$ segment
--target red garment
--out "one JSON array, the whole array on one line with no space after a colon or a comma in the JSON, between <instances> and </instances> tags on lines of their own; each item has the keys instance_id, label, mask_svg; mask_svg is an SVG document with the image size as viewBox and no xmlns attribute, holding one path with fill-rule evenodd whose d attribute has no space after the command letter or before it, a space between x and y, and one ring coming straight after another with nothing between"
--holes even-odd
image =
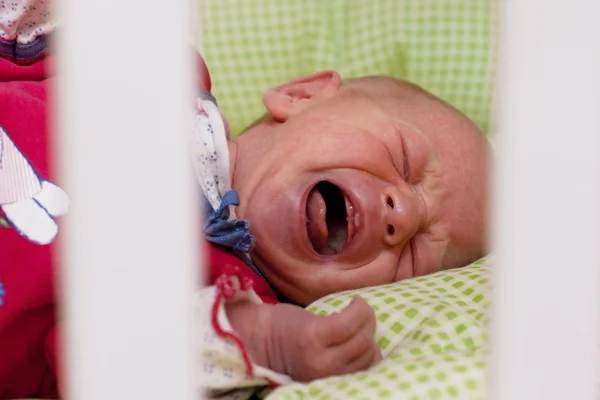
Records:
<instances>
[{"instance_id":1,"label":"red garment","mask_svg":"<svg viewBox=\"0 0 600 400\"><path fill-rule=\"evenodd\" d=\"M35 244L19 234L15 229L0 227L0 281L6 293L0 306L0 399L23 397L58 398L57 371L57 338L61 335L55 309L55 298L53 278L59 268L56 263L56 242L46 245ZM46 120L50 99L47 93L55 78L49 78L47 71L49 58L42 59L26 66L18 66L0 57L0 125L29 161L40 177L60 185L50 160L52 140ZM209 258L209 278L212 283L230 266L239 266L240 274L254 281L254 289L265 302L273 303L277 301L275 295L268 285L249 267L235 256L211 245L207 246ZM210 78L201 57L198 78L205 90L210 90Z\"/></svg>"}]
</instances>

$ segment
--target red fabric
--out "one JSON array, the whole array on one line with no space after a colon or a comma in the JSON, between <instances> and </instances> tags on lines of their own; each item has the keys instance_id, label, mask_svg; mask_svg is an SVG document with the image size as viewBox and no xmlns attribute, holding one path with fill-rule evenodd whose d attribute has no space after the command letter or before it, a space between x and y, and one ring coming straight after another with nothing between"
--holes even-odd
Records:
<instances>
[{"instance_id":1,"label":"red fabric","mask_svg":"<svg viewBox=\"0 0 600 400\"><path fill-rule=\"evenodd\" d=\"M252 282L252 287L262 301L269 304L273 304L278 302L276 295L269 285L254 272L249 266L232 254L224 251L212 244L207 247L210 265L208 271L208 282L214 284L223 275L228 276L231 272L231 267L239 267L239 272L235 273L243 280L247 280Z\"/></svg>"},{"instance_id":2,"label":"red fabric","mask_svg":"<svg viewBox=\"0 0 600 400\"><path fill-rule=\"evenodd\" d=\"M211 80L209 72L207 67L202 57L196 52L195 53L196 70L197 74L196 79L199 83L199 87L207 92L211 92Z\"/></svg>"},{"instance_id":3,"label":"red fabric","mask_svg":"<svg viewBox=\"0 0 600 400\"><path fill-rule=\"evenodd\" d=\"M0 228L0 280L6 292L3 303L0 307L0 399L27 397L57 398L59 394L57 387L57 366L60 362L57 347L60 330L57 323L53 277L57 272L57 266L53 261L56 257L56 242L46 246L34 244L18 234L15 229ZM0 125L5 129L12 140L33 165L39 176L60 185L50 160L52 135L47 126L46 120L49 103L48 92L53 80L48 78L49 57L25 66L18 66L0 57ZM208 245L209 276L211 284L231 266L238 266L241 276L253 281L253 286L261 298L268 303L276 302L276 296L267 284L254 273L242 260L212 245ZM204 62L198 56L199 62L197 78L205 90L210 90L210 78Z\"/></svg>"},{"instance_id":4,"label":"red fabric","mask_svg":"<svg viewBox=\"0 0 600 400\"><path fill-rule=\"evenodd\" d=\"M40 81L46 79L50 74L48 70L50 57L46 56L43 61L41 59L31 62L27 65L18 65L4 58L0 57L0 82L21 81Z\"/></svg>"},{"instance_id":5,"label":"red fabric","mask_svg":"<svg viewBox=\"0 0 600 400\"><path fill-rule=\"evenodd\" d=\"M0 308L0 392L0 398L20 397L37 394L47 396L56 395L55 382L45 355L45 338L55 323L53 272L52 267L53 247L37 245L25 239L12 229L0 228L0 279L6 292L3 304ZM38 61L27 66L18 67L0 58L0 124L15 144L34 166L40 176L51 180L55 178L49 162L49 135L46 122L47 90L52 81L46 78L46 61Z\"/></svg>"}]
</instances>

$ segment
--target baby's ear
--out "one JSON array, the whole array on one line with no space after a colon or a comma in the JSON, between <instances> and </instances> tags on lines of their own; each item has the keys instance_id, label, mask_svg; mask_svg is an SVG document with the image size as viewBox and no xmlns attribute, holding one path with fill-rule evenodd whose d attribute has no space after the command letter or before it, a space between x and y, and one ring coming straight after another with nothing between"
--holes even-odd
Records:
<instances>
[{"instance_id":1,"label":"baby's ear","mask_svg":"<svg viewBox=\"0 0 600 400\"><path fill-rule=\"evenodd\" d=\"M339 74L334 71L325 71L293 80L285 84L272 89L268 90L263 97L263 102L269 113L276 119L281 121L285 121L295 114L303 110L312 100L327 97L337 92L341 84L341 79Z\"/></svg>"}]
</instances>

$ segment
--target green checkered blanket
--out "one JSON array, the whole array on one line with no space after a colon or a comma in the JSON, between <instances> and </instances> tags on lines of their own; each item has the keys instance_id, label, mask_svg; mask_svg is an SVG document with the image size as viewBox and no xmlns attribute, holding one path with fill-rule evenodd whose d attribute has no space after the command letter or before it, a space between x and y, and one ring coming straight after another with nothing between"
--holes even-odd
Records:
<instances>
[{"instance_id":1,"label":"green checkered blanket","mask_svg":"<svg viewBox=\"0 0 600 400\"><path fill-rule=\"evenodd\" d=\"M494 66L495 1L488 0L201 0L201 14L204 54L210 69L215 93L224 112L229 117L233 135L237 134L264 112L261 100L264 90L295 78L325 69L335 69L345 78L372 75L385 75L406 79L423 87L461 110L484 130L488 131Z\"/></svg>"},{"instance_id":2,"label":"green checkered blanket","mask_svg":"<svg viewBox=\"0 0 600 400\"><path fill-rule=\"evenodd\" d=\"M365 299L376 312L378 322L376 333L376 339L381 348L384 359L380 364L364 372L318 380L308 384L294 383L277 389L266 396L268 400L315 399L415 399L482 399L484 395L484 381L487 335L486 310L489 304L488 283L492 273L492 260L486 257L470 266L382 286L334 294L321 299L307 308L311 311L323 316L341 310L358 294Z\"/></svg>"}]
</instances>

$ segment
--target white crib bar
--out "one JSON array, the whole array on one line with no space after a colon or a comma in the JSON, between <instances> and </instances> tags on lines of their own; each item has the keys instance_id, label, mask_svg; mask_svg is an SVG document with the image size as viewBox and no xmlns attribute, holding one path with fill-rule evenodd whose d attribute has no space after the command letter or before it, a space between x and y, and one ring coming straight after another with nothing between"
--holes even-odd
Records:
<instances>
[{"instance_id":1,"label":"white crib bar","mask_svg":"<svg viewBox=\"0 0 600 400\"><path fill-rule=\"evenodd\" d=\"M197 215L193 212L197 204L185 141L185 113L192 104L191 57L190 3L183 0L163 2L143 0L62 0L60 7L64 22L59 33L61 55L57 69L60 77L59 128L61 134L60 165L72 203L63 231L62 297L66 327L66 398L92 400L172 399L189 400L193 399L190 317L192 287L197 284Z\"/></svg>"},{"instance_id":2,"label":"white crib bar","mask_svg":"<svg viewBox=\"0 0 600 400\"><path fill-rule=\"evenodd\" d=\"M598 372L598 290L600 263L600 2L584 0L575 1L553 0L502 0L498 93L498 160L495 205L495 230L498 259L492 328L491 398L498 400L572 399L597 400Z\"/></svg>"}]
</instances>

